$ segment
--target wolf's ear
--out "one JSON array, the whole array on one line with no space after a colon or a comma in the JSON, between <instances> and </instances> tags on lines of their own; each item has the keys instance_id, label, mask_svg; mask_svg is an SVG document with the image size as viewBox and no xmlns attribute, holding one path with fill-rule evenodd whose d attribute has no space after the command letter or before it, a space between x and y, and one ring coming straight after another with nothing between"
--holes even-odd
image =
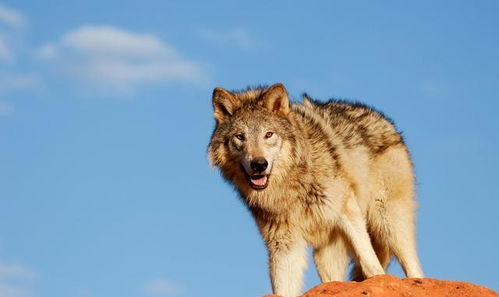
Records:
<instances>
[{"instance_id":1,"label":"wolf's ear","mask_svg":"<svg viewBox=\"0 0 499 297\"><path fill-rule=\"evenodd\" d=\"M214 111L214 116L217 122L221 123L228 119L233 113L240 105L240 101L236 97L235 95L222 88L216 87L213 92L212 102Z\"/></svg>"},{"instance_id":2,"label":"wolf's ear","mask_svg":"<svg viewBox=\"0 0 499 297\"><path fill-rule=\"evenodd\" d=\"M262 105L272 112L280 113L284 115L288 114L290 107L289 98L287 92L285 88L281 83L277 83L268 88L264 93L261 102Z\"/></svg>"}]
</instances>

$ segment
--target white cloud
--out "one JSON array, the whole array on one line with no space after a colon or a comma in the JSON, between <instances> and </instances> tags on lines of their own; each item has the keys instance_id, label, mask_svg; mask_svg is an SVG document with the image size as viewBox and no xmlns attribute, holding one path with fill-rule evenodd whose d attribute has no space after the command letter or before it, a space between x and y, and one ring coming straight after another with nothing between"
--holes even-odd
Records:
<instances>
[{"instance_id":1,"label":"white cloud","mask_svg":"<svg viewBox=\"0 0 499 297\"><path fill-rule=\"evenodd\" d=\"M30 269L20 265L16 264L0 264L0 279L22 278L23 279L32 279L36 277L37 273Z\"/></svg>"},{"instance_id":2,"label":"white cloud","mask_svg":"<svg viewBox=\"0 0 499 297\"><path fill-rule=\"evenodd\" d=\"M26 73L4 72L0 72L0 94L2 94L13 91L21 91L30 90L34 89L41 88L43 84L41 78L37 74L33 73Z\"/></svg>"},{"instance_id":3,"label":"white cloud","mask_svg":"<svg viewBox=\"0 0 499 297\"><path fill-rule=\"evenodd\" d=\"M78 79L107 90L116 91L132 91L138 86L163 82L177 82L198 83L204 81L206 77L204 71L200 65L184 57L171 46L154 35L130 32L118 28L107 26L84 26L65 34L57 43L49 43L38 49L38 56L46 60L53 61L67 73Z\"/></svg>"},{"instance_id":4,"label":"white cloud","mask_svg":"<svg viewBox=\"0 0 499 297\"><path fill-rule=\"evenodd\" d=\"M36 51L36 55L41 59L47 60L55 58L57 55L57 48L54 44L50 43L47 43Z\"/></svg>"},{"instance_id":5,"label":"white cloud","mask_svg":"<svg viewBox=\"0 0 499 297\"><path fill-rule=\"evenodd\" d=\"M12 61L14 57L14 55L10 49L9 48L6 41L5 41L4 37L0 34L0 60L8 61Z\"/></svg>"},{"instance_id":6,"label":"white cloud","mask_svg":"<svg viewBox=\"0 0 499 297\"><path fill-rule=\"evenodd\" d=\"M19 12L18 11L0 4L0 23L2 23L8 26L12 27L16 27L16 28L25 26L27 23L26 18Z\"/></svg>"},{"instance_id":7,"label":"white cloud","mask_svg":"<svg viewBox=\"0 0 499 297\"><path fill-rule=\"evenodd\" d=\"M1 283L0 281L0 296L3 297L25 297L29 296L29 294L26 290L7 284Z\"/></svg>"},{"instance_id":8,"label":"white cloud","mask_svg":"<svg viewBox=\"0 0 499 297\"><path fill-rule=\"evenodd\" d=\"M226 46L232 46L237 47L245 51L252 51L257 47L257 43L248 31L242 28L235 27L229 30L223 31L217 31L213 30L205 29L200 30L201 36L207 40L214 43L220 44Z\"/></svg>"},{"instance_id":9,"label":"white cloud","mask_svg":"<svg viewBox=\"0 0 499 297\"><path fill-rule=\"evenodd\" d=\"M141 34L128 32L117 28L106 26L84 26L65 35L62 40L63 45L89 55L108 56L116 57L117 56L142 58L150 56L156 57L160 56L175 57L175 51L168 45L152 35L148 34Z\"/></svg>"},{"instance_id":10,"label":"white cloud","mask_svg":"<svg viewBox=\"0 0 499 297\"><path fill-rule=\"evenodd\" d=\"M37 74L33 73L20 73L11 71L11 72L0 71L0 116L5 116L13 114L15 110L14 106L5 100L6 95L10 93L17 92L23 92L35 90L45 88L41 78ZM0 265L0 277L1 277L3 266Z\"/></svg>"},{"instance_id":11,"label":"white cloud","mask_svg":"<svg viewBox=\"0 0 499 297\"><path fill-rule=\"evenodd\" d=\"M155 279L145 284L143 291L146 295L151 296L171 296L175 295L181 291L180 287L176 284L166 279Z\"/></svg>"},{"instance_id":12,"label":"white cloud","mask_svg":"<svg viewBox=\"0 0 499 297\"><path fill-rule=\"evenodd\" d=\"M23 28L25 28L28 23L25 17L18 11L1 4L0 5L0 62L13 62L16 60L17 52L19 52L19 45L23 44Z\"/></svg>"},{"instance_id":13,"label":"white cloud","mask_svg":"<svg viewBox=\"0 0 499 297\"><path fill-rule=\"evenodd\" d=\"M28 24L27 19L18 11L0 4L0 68L0 96L0 116L12 115L15 107L5 100L5 95L13 91L22 91L40 87L42 85L40 77L32 73L20 73L15 70L18 58L22 58L26 61L24 54L27 50L22 29ZM4 283L0 293L0 297L6 289ZM5 267L0 265L0 278L2 271ZM4 63L10 66L4 68Z\"/></svg>"},{"instance_id":14,"label":"white cloud","mask_svg":"<svg viewBox=\"0 0 499 297\"><path fill-rule=\"evenodd\" d=\"M41 79L37 74L33 73L4 72L0 71L0 116L5 116L13 114L15 110L14 106L5 100L6 95L15 92L21 92L30 91L38 89L43 89L44 85ZM2 270L6 267L0 266L0 278L2 274Z\"/></svg>"},{"instance_id":15,"label":"white cloud","mask_svg":"<svg viewBox=\"0 0 499 297\"><path fill-rule=\"evenodd\" d=\"M0 264L0 297L27 297L31 296L31 281L37 277L37 273L30 269L26 267L16 264Z\"/></svg>"},{"instance_id":16,"label":"white cloud","mask_svg":"<svg viewBox=\"0 0 499 297\"><path fill-rule=\"evenodd\" d=\"M182 79L189 80L197 69L195 65L189 64L165 64L152 61L144 61L136 62L115 58L95 58L82 65L74 65L72 72L78 76L89 81L102 82L104 81L110 84L118 86L122 84L132 84L156 82L167 80L171 80Z\"/></svg>"}]
</instances>

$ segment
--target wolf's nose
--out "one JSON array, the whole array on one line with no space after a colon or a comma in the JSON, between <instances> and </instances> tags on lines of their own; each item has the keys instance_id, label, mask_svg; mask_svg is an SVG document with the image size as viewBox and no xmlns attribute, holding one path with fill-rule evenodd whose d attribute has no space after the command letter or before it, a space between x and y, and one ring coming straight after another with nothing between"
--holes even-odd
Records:
<instances>
[{"instance_id":1,"label":"wolf's nose","mask_svg":"<svg viewBox=\"0 0 499 297\"><path fill-rule=\"evenodd\" d=\"M268 163L266 159L262 157L258 157L254 159L253 159L250 164L251 169L255 171L263 171L267 169Z\"/></svg>"}]
</instances>

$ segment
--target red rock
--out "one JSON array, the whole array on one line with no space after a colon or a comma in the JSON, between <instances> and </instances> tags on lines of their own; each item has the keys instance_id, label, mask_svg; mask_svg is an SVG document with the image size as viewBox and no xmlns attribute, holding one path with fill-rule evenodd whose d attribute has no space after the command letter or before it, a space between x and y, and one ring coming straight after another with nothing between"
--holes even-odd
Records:
<instances>
[{"instance_id":1,"label":"red rock","mask_svg":"<svg viewBox=\"0 0 499 297\"><path fill-rule=\"evenodd\" d=\"M499 294L485 287L465 282L440 280L427 278L420 279L410 278L402 279L390 275L374 276L362 282L333 282L321 284L313 288L303 295L303 297L498 297ZM266 297L281 297L275 294L263 296Z\"/></svg>"}]
</instances>

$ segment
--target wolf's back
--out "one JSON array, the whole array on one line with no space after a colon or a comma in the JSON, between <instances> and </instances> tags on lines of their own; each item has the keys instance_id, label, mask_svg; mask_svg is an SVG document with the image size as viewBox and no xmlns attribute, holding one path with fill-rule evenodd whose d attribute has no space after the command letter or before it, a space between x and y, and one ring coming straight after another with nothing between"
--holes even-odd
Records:
<instances>
[{"instance_id":1,"label":"wolf's back","mask_svg":"<svg viewBox=\"0 0 499 297\"><path fill-rule=\"evenodd\" d=\"M294 109L306 117L316 118L316 122L321 122L327 125L327 130L330 129L329 136L342 143L344 147L348 149L360 146L365 146L374 154L381 153L391 146L398 145L404 145L403 139L400 132L398 132L392 120L387 117L382 113L371 107L361 103L333 99L327 102L320 102L309 98L305 96L302 104L296 104ZM325 129L318 124L316 128ZM310 111L304 112L305 108Z\"/></svg>"}]
</instances>

